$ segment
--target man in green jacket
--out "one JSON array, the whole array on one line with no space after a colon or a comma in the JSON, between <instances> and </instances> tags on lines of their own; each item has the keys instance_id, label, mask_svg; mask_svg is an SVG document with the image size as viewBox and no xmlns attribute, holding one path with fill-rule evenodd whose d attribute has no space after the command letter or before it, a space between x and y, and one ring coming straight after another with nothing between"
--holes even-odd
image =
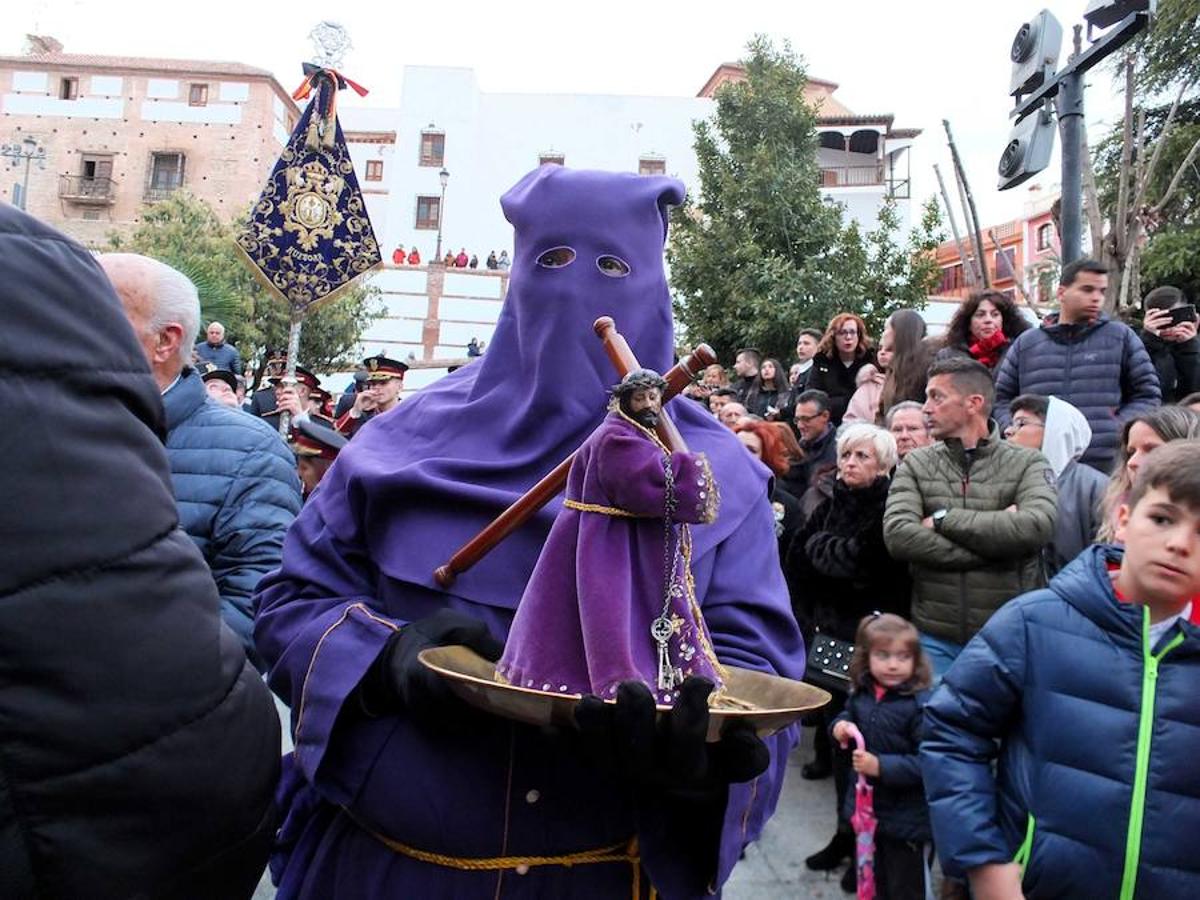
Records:
<instances>
[{"instance_id":1,"label":"man in green jacket","mask_svg":"<svg viewBox=\"0 0 1200 900\"><path fill-rule=\"evenodd\" d=\"M939 679L968 641L1007 600L1043 585L1039 553L1053 535L1056 513L1055 479L1046 459L1040 452L1001 441L996 423L989 418L995 393L988 369L962 356L937 361L931 368L924 411L936 443L910 452L899 467L888 497L884 520L884 540L893 558L910 562L913 585L912 617Z\"/></svg>"}]
</instances>

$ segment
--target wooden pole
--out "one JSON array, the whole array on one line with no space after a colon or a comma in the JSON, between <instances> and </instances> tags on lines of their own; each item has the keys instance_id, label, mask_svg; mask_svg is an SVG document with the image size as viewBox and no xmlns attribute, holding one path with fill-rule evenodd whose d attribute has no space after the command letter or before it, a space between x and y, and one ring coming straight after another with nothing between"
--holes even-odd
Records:
<instances>
[{"instance_id":1,"label":"wooden pole","mask_svg":"<svg viewBox=\"0 0 1200 900\"><path fill-rule=\"evenodd\" d=\"M961 260L964 277L969 286L973 286L977 283L975 269L969 260L967 250L960 235L956 218L939 166L935 163L933 167L939 186L941 196L946 209L951 231Z\"/></svg>"},{"instance_id":2,"label":"wooden pole","mask_svg":"<svg viewBox=\"0 0 1200 900\"><path fill-rule=\"evenodd\" d=\"M965 198L964 211L968 232L972 234L976 251L981 282L984 288L990 288L991 284L984 258L984 246L974 199L953 137L949 121L944 118L943 123L960 189Z\"/></svg>"}]
</instances>

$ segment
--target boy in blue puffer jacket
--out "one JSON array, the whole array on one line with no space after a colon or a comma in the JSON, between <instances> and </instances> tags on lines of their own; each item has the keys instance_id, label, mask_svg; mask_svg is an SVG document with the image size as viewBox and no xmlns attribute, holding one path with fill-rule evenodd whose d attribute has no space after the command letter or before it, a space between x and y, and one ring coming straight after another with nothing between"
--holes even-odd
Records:
<instances>
[{"instance_id":1,"label":"boy in blue puffer jacket","mask_svg":"<svg viewBox=\"0 0 1200 900\"><path fill-rule=\"evenodd\" d=\"M1200 855L1194 851L1200 816L1200 633L1188 620L1192 599L1200 590L1200 441L1175 441L1157 449L1141 469L1126 504L1119 509L1117 537L1126 547L1092 546L1075 559L1047 587L1005 605L967 646L927 705L920 756L936 844L947 875L969 875L976 899L1061 897L1200 898ZM999 753L995 775L990 764Z\"/></svg>"}]
</instances>

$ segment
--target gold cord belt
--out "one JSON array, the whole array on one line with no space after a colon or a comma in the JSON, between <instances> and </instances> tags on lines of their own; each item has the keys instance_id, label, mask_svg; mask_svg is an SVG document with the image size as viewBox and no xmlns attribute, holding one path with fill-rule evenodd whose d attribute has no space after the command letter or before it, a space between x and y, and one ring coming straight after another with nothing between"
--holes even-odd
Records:
<instances>
[{"instance_id":1,"label":"gold cord belt","mask_svg":"<svg viewBox=\"0 0 1200 900\"><path fill-rule=\"evenodd\" d=\"M564 499L563 506L583 512L597 513L611 516L637 518L635 514L618 508L582 502L570 499Z\"/></svg>"},{"instance_id":2,"label":"gold cord belt","mask_svg":"<svg viewBox=\"0 0 1200 900\"><path fill-rule=\"evenodd\" d=\"M421 862L465 871L490 871L526 869L543 866L567 866L612 863L629 863L632 868L632 897L637 900L641 899L641 860L637 837L605 847L569 854L541 856L460 857L420 850L376 832L346 811L347 816L358 826L390 850ZM648 897L653 900L657 893L652 886Z\"/></svg>"}]
</instances>

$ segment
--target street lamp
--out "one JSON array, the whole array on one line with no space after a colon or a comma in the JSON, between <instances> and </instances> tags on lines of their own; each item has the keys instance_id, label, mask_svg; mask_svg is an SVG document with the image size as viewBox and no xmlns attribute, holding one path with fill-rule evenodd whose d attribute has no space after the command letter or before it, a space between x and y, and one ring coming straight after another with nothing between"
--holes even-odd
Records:
<instances>
[{"instance_id":1,"label":"street lamp","mask_svg":"<svg viewBox=\"0 0 1200 900\"><path fill-rule=\"evenodd\" d=\"M450 173L443 167L439 173L439 178L441 186L441 197L439 203L437 244L434 258L436 262L442 262L442 257L441 251L442 245L442 231L444 216L444 202L446 189L448 182Z\"/></svg>"},{"instance_id":2,"label":"street lamp","mask_svg":"<svg viewBox=\"0 0 1200 900\"><path fill-rule=\"evenodd\" d=\"M31 136L26 136L21 144L6 144L0 147L0 156L9 157L12 161L11 166L16 169L24 159L24 175L20 198L19 208L27 211L27 201L30 167L31 162L37 161L40 169L45 169L46 152L44 147L39 146L37 140Z\"/></svg>"}]
</instances>

